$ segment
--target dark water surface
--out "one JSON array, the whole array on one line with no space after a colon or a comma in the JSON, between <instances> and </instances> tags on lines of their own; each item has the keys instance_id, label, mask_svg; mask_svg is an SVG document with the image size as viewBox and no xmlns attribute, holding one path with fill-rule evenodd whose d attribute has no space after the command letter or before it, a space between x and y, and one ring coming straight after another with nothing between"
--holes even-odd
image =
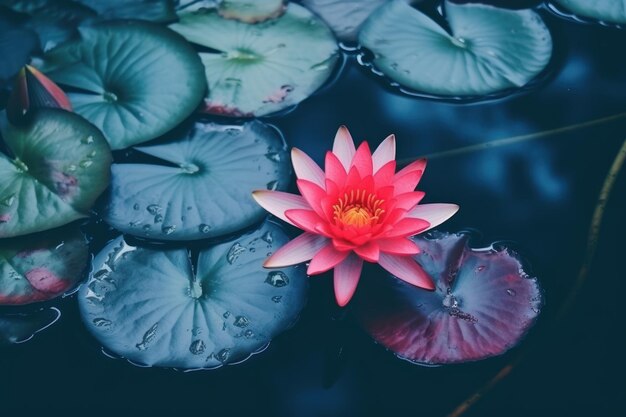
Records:
<instances>
[{"instance_id":1,"label":"dark water surface","mask_svg":"<svg viewBox=\"0 0 626 417\"><path fill-rule=\"evenodd\" d=\"M462 210L440 229L452 231L473 227L483 234L479 246L507 239L528 259L545 290L546 304L537 324L518 347L500 357L476 363L436 368L419 367L398 359L373 342L349 318L336 322L329 319L335 312L330 275L314 276L309 302L296 326L275 340L266 351L244 363L211 371L186 373L170 370L141 368L104 356L97 342L83 328L74 296L51 302L63 311L60 321L27 343L0 349L0 415L63 415L303 416L445 416L507 364L523 354L524 358L511 375L463 415L472 416L626 416L623 402L626 391L626 330L622 316L625 290L623 260L626 202L626 175L620 175L606 207L598 248L588 278L571 307L559 321L556 317L578 275L586 250L589 225L606 174L626 136L626 117L501 146L448 155L440 152L501 139L559 128L626 112L625 32L603 27L571 23L547 16L560 54L551 77L534 91L488 103L460 105L403 97L390 92L349 56L346 69L337 82L287 115L267 120L280 128L291 146L297 146L321 163L339 125L346 124L357 141L365 139L374 145L393 132L398 138L398 159L432 155L419 189L427 192L425 202L455 202Z\"/></svg>"}]
</instances>

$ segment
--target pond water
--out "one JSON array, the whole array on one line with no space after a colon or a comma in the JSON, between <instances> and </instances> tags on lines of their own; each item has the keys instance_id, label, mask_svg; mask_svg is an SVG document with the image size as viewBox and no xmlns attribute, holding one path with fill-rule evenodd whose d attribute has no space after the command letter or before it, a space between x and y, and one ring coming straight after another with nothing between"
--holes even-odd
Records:
<instances>
[{"instance_id":1,"label":"pond water","mask_svg":"<svg viewBox=\"0 0 626 417\"><path fill-rule=\"evenodd\" d=\"M515 364L513 372L490 389L463 416L624 415L623 394L626 390L625 336L622 319L622 299L625 289L622 263L626 178L620 174L604 210L597 249L582 287L575 286L588 249L589 228L605 178L626 137L626 74L623 55L626 34L623 30L568 21L542 13L553 34L557 55L545 80L531 90L486 102L459 104L402 96L356 63L356 53L346 52L346 63L338 79L288 113L265 120L279 128L289 145L301 148L320 164L339 124L348 126L354 138L376 144L392 132L398 139L398 160L427 156L430 162L419 188L426 191L425 202L456 202L462 209L441 230L477 229L476 246L504 240L522 253L544 288L545 305L536 325L519 345L502 356L478 362L434 368L418 366L399 359L376 343L334 305L330 273L311 278L309 300L296 326L273 340L267 350L241 364L208 371L189 372L132 366L126 360L109 358L81 323L75 294L44 304L60 309L61 319L26 343L0 347L0 399L2 412L35 415L40 412L97 415L125 412L143 415L305 416L448 415L507 366ZM92 249L98 250L113 234L101 224L91 224L86 230L93 234ZM3 306L1 313L22 311Z\"/></svg>"}]
</instances>

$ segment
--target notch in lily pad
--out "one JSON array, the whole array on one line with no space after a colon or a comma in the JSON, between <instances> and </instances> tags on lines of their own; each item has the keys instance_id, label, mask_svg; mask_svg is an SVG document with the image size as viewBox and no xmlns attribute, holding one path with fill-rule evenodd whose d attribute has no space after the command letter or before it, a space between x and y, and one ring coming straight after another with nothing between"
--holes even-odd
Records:
<instances>
[{"instance_id":1,"label":"notch in lily pad","mask_svg":"<svg viewBox=\"0 0 626 417\"><path fill-rule=\"evenodd\" d=\"M202 47L209 48L213 52L200 52L209 88L208 94L205 98L204 111L211 114L238 117L266 116L292 107L311 95L329 79L333 72L339 55L334 36L326 24L308 10L291 2L284 13L278 18L254 24L223 18L215 8L179 12L180 21L169 27L182 35L189 41Z\"/></svg>"},{"instance_id":2,"label":"notch in lily pad","mask_svg":"<svg viewBox=\"0 0 626 417\"><path fill-rule=\"evenodd\" d=\"M230 125L199 121L188 127L183 137L177 136L165 143L136 148L141 152L160 160L161 164L149 163L121 163L113 165L111 186L103 213L104 219L115 228L125 233L150 239L165 240L195 240L223 235L240 231L262 221L266 214L251 197L252 191L258 188L284 191L289 184L291 172L290 161L286 145L279 130L256 120L240 125Z\"/></svg>"},{"instance_id":3,"label":"notch in lily pad","mask_svg":"<svg viewBox=\"0 0 626 417\"><path fill-rule=\"evenodd\" d=\"M179 35L164 27L152 23L136 21L110 21L79 28L81 38L64 44L45 54L42 69L54 81L65 88L75 112L86 118L101 130L113 149L120 149L153 139L164 134L178 125L197 108L206 91L206 85L202 63L193 48Z\"/></svg>"},{"instance_id":4,"label":"notch in lily pad","mask_svg":"<svg viewBox=\"0 0 626 417\"><path fill-rule=\"evenodd\" d=\"M80 116L60 109L38 109L30 117L27 124L19 126L10 124L5 117L0 117L0 128L7 154L0 153L0 238L13 237L55 228L89 216L92 205L109 184L110 170L112 158L109 146L99 130Z\"/></svg>"},{"instance_id":5,"label":"notch in lily pad","mask_svg":"<svg viewBox=\"0 0 626 417\"><path fill-rule=\"evenodd\" d=\"M267 221L257 230L220 244L200 249L193 260L188 249L157 250L131 246L120 237L109 244L94 258L93 271L88 281L79 291L79 305L84 324L106 349L137 364L185 369L207 369L240 362L265 348L272 339L293 325L306 301L308 282L304 267L292 267L269 271L263 268L262 263L266 256L288 241L286 234L275 224Z\"/></svg>"},{"instance_id":6,"label":"notch in lily pad","mask_svg":"<svg viewBox=\"0 0 626 417\"><path fill-rule=\"evenodd\" d=\"M541 290L536 279L527 275L517 255L509 249L491 247L476 249L468 245L469 235L463 233L449 234L436 232L427 237L415 239L422 252L414 257L435 280L436 288L435 292L427 292L390 277L368 276L356 296L355 313L363 328L379 343L393 352L399 357L418 364L439 365L475 361L502 354L517 344L533 325L538 317L542 301Z\"/></svg>"},{"instance_id":7,"label":"notch in lily pad","mask_svg":"<svg viewBox=\"0 0 626 417\"><path fill-rule=\"evenodd\" d=\"M545 70L551 59L553 46L550 32L541 18L535 11L528 9L516 10L504 9L482 4L457 4L445 0L443 10L450 32L423 13L411 7L402 0L394 0L380 8L370 16L360 31L359 43L373 53L373 67L387 77L404 92L432 97L455 98L475 98L513 91L528 84Z\"/></svg>"},{"instance_id":8,"label":"notch in lily pad","mask_svg":"<svg viewBox=\"0 0 626 417\"><path fill-rule=\"evenodd\" d=\"M85 278L89 258L87 241L85 237L76 225L71 225L63 228L21 237L0 240L0 305L20 305L49 300L68 292Z\"/></svg>"}]
</instances>

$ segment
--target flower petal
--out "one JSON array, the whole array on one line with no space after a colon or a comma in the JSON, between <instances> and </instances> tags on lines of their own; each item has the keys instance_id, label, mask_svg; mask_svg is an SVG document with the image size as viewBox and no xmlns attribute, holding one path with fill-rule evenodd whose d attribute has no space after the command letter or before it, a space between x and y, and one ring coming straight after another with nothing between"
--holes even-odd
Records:
<instances>
[{"instance_id":1,"label":"flower petal","mask_svg":"<svg viewBox=\"0 0 626 417\"><path fill-rule=\"evenodd\" d=\"M285 211L285 216L289 219L291 223L300 228L308 232L316 234L316 226L321 223L323 223L322 219L313 211L309 209L293 209Z\"/></svg>"},{"instance_id":2,"label":"flower petal","mask_svg":"<svg viewBox=\"0 0 626 417\"><path fill-rule=\"evenodd\" d=\"M416 218L425 220L431 225L426 230L433 228L444 222L454 215L459 210L459 206L455 204L439 203L435 203L431 204L425 204L417 206L407 214L408 218Z\"/></svg>"},{"instance_id":3,"label":"flower petal","mask_svg":"<svg viewBox=\"0 0 626 417\"><path fill-rule=\"evenodd\" d=\"M356 151L355 148L354 142L347 128L342 125L337 132L334 140L332 153L336 156L343 166L345 171L348 171L352 160Z\"/></svg>"},{"instance_id":4,"label":"flower petal","mask_svg":"<svg viewBox=\"0 0 626 417\"><path fill-rule=\"evenodd\" d=\"M424 197L425 193L421 191L416 191L412 192L409 192L395 196L396 202L394 208L404 209L409 211L415 207L422 199Z\"/></svg>"},{"instance_id":5,"label":"flower petal","mask_svg":"<svg viewBox=\"0 0 626 417\"><path fill-rule=\"evenodd\" d=\"M373 175L373 166L372 155L369 146L368 142L362 142L355 154L353 158L351 163L350 168L356 167L361 177L364 177Z\"/></svg>"},{"instance_id":6,"label":"flower petal","mask_svg":"<svg viewBox=\"0 0 626 417\"><path fill-rule=\"evenodd\" d=\"M335 154L331 152L327 152L325 159L325 175L326 179L333 181L340 189L344 186L346 179L347 175L347 171L341 162Z\"/></svg>"},{"instance_id":7,"label":"flower petal","mask_svg":"<svg viewBox=\"0 0 626 417\"><path fill-rule=\"evenodd\" d=\"M422 232L430 228L430 223L424 219L418 218L413 218L405 217L396 223L391 230L384 234L384 238L401 237L412 236Z\"/></svg>"},{"instance_id":8,"label":"flower petal","mask_svg":"<svg viewBox=\"0 0 626 417\"><path fill-rule=\"evenodd\" d=\"M298 179L296 182L299 190L302 195L314 211L322 218L326 217L325 213L322 208L322 201L327 195L325 191L313 182L306 180L302 179Z\"/></svg>"},{"instance_id":9,"label":"flower petal","mask_svg":"<svg viewBox=\"0 0 626 417\"><path fill-rule=\"evenodd\" d=\"M411 163L397 173L397 177L400 177L407 174L411 172L418 171L424 172L427 164L427 160L423 158L415 161Z\"/></svg>"},{"instance_id":10,"label":"flower petal","mask_svg":"<svg viewBox=\"0 0 626 417\"><path fill-rule=\"evenodd\" d=\"M305 232L280 248L265 261L263 266L267 268L276 268L298 264L309 260L328 243L328 239L323 236Z\"/></svg>"},{"instance_id":11,"label":"flower petal","mask_svg":"<svg viewBox=\"0 0 626 417\"><path fill-rule=\"evenodd\" d=\"M396 149L396 145L395 136L392 134L383 140L372 155L373 167L374 173L391 161L395 161Z\"/></svg>"},{"instance_id":12,"label":"flower petal","mask_svg":"<svg viewBox=\"0 0 626 417\"><path fill-rule=\"evenodd\" d=\"M298 179L302 179L310 181L322 188L325 188L325 175L321 168L304 152L294 147L291 152L291 158L295 173Z\"/></svg>"},{"instance_id":13,"label":"flower petal","mask_svg":"<svg viewBox=\"0 0 626 417\"><path fill-rule=\"evenodd\" d=\"M341 308L349 302L353 295L359 282L363 264L363 261L357 256L350 254L345 260L337 265L334 270L334 290L337 303Z\"/></svg>"},{"instance_id":14,"label":"flower petal","mask_svg":"<svg viewBox=\"0 0 626 417\"><path fill-rule=\"evenodd\" d=\"M304 198L302 196L278 191L262 190L257 190L252 193L253 197L259 205L272 214L282 220L294 225L285 215L285 211L292 209L309 209L311 208Z\"/></svg>"},{"instance_id":15,"label":"flower petal","mask_svg":"<svg viewBox=\"0 0 626 417\"><path fill-rule=\"evenodd\" d=\"M380 239L376 240L381 252L392 254L401 255L415 255L421 252L419 248L412 240L403 237L399 237L395 238L388 238Z\"/></svg>"},{"instance_id":16,"label":"flower petal","mask_svg":"<svg viewBox=\"0 0 626 417\"><path fill-rule=\"evenodd\" d=\"M375 263L378 262L380 251L378 244L374 241L370 241L365 244L358 246L354 248L354 252L360 257L369 262Z\"/></svg>"},{"instance_id":17,"label":"flower petal","mask_svg":"<svg viewBox=\"0 0 626 417\"><path fill-rule=\"evenodd\" d=\"M375 171L374 178L376 188L379 188L393 185L393 180L395 175L396 163L395 161L390 161L379 169Z\"/></svg>"},{"instance_id":18,"label":"flower petal","mask_svg":"<svg viewBox=\"0 0 626 417\"><path fill-rule=\"evenodd\" d=\"M328 271L344 260L352 252L348 251L339 251L335 249L332 243L328 243L325 247L320 250L312 259L307 270L307 275L316 275Z\"/></svg>"},{"instance_id":19,"label":"flower petal","mask_svg":"<svg viewBox=\"0 0 626 417\"><path fill-rule=\"evenodd\" d=\"M434 284L431 278L413 258L409 256L389 255L391 254L381 253L378 262L383 268L395 276L404 281L413 285L429 290L434 290L435 288Z\"/></svg>"},{"instance_id":20,"label":"flower petal","mask_svg":"<svg viewBox=\"0 0 626 417\"><path fill-rule=\"evenodd\" d=\"M397 174L395 175L393 180L393 184L395 188L395 195L398 195L414 191L418 184L422 176L423 172L421 171L411 171L401 176Z\"/></svg>"}]
</instances>

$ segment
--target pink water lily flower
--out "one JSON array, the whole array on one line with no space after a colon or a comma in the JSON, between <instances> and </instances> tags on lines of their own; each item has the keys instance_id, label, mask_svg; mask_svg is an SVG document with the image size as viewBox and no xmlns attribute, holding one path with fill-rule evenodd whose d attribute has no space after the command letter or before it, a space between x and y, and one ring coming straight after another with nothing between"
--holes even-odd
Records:
<instances>
[{"instance_id":1,"label":"pink water lily flower","mask_svg":"<svg viewBox=\"0 0 626 417\"><path fill-rule=\"evenodd\" d=\"M336 134L332 152L326 152L325 172L307 155L295 147L291 154L300 195L268 190L254 191L253 196L262 207L283 220L304 230L302 234L279 249L265 261L264 266L270 268L284 267L311 260L307 271L308 275L316 275L334 268L334 290L337 303L344 307L353 296L359 280L364 260L378 264L395 276L411 284L430 290L435 288L430 277L411 256L419 253L419 248L409 237L433 228L450 218L460 208L454 204L418 204L425 194L415 190L426 166L426 160L418 160L396 173L395 150L395 136L389 135L372 154L366 141L356 149L350 133L343 125Z\"/></svg>"}]
</instances>

